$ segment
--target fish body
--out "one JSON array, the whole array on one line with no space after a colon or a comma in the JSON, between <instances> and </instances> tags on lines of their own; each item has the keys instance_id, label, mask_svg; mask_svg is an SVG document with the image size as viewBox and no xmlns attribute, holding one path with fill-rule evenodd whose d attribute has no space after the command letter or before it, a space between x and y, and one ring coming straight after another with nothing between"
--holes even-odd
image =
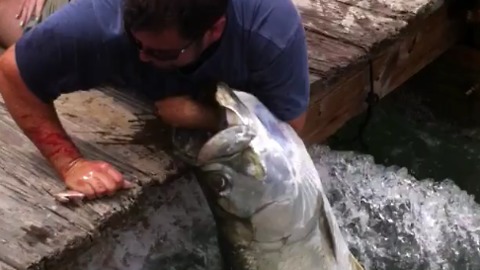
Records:
<instances>
[{"instance_id":1,"label":"fish body","mask_svg":"<svg viewBox=\"0 0 480 270\"><path fill-rule=\"evenodd\" d=\"M214 135L199 131L175 129L173 139L176 155L194 167L200 185L208 201L217 225L219 243L226 269L237 270L340 270L363 269L350 252L337 224L330 205L326 197L316 168L302 140L288 124L277 119L256 97L247 93L233 90L223 83L219 83L214 97L224 112L224 127Z\"/></svg>"}]
</instances>

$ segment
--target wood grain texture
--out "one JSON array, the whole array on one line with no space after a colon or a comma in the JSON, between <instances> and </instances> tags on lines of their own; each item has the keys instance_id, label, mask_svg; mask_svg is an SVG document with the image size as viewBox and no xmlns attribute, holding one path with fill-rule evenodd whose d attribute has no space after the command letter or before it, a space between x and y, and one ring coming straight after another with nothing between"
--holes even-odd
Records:
<instances>
[{"instance_id":1,"label":"wood grain texture","mask_svg":"<svg viewBox=\"0 0 480 270\"><path fill-rule=\"evenodd\" d=\"M300 135L306 144L313 144L323 140L340 128L346 121L362 111L366 106L364 101L369 90L368 85L369 74L367 70L358 68L345 75L345 79L329 87L331 91L322 91L326 94L321 98L315 98L310 103L307 118L307 123Z\"/></svg>"},{"instance_id":2,"label":"wood grain texture","mask_svg":"<svg viewBox=\"0 0 480 270\"><path fill-rule=\"evenodd\" d=\"M421 17L427 16L443 5L443 0L411 0L407 1L397 0L330 0L326 1L316 0L293 0L302 17L307 37L310 71L316 80L321 80L326 85L334 83L339 76L356 65L361 64L366 65L370 56L379 50L383 50L390 44L400 38L403 33L407 31L412 22ZM317 90L312 88L313 93Z\"/></svg>"},{"instance_id":3,"label":"wood grain texture","mask_svg":"<svg viewBox=\"0 0 480 270\"><path fill-rule=\"evenodd\" d=\"M79 207L64 206L55 202L51 194L62 191L64 187L30 141L23 135L5 110L2 101L0 108L0 150L2 154L0 160L0 262L14 269L39 269L43 265L49 265L49 269L62 269L55 262L61 260L64 254L74 254L83 248L88 247L91 241L101 233L102 229L118 223L123 218L127 218L129 212L148 187L162 182L176 175L178 167L163 150L162 138L166 135L160 125L149 125L160 121L154 121L145 104L118 91L106 89L102 91L95 90L65 95L57 100L58 110L64 125L84 154L90 158L109 161L137 185L133 190L121 192L118 196L93 202L88 202ZM142 115L148 115L144 120Z\"/></svg>"},{"instance_id":4,"label":"wood grain texture","mask_svg":"<svg viewBox=\"0 0 480 270\"><path fill-rule=\"evenodd\" d=\"M413 31L407 34L400 40L378 55L373 62L374 82L374 91L381 97L383 97L399 86L455 44L465 33L465 25L462 16L451 15L449 10L444 6L436 11L429 19L424 21L421 28L417 31Z\"/></svg>"}]
</instances>

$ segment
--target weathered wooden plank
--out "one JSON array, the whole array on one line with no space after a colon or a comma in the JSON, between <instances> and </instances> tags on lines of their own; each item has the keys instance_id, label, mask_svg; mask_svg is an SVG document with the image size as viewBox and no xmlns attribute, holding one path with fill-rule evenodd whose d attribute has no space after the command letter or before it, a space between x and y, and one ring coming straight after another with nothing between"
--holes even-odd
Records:
<instances>
[{"instance_id":1,"label":"weathered wooden plank","mask_svg":"<svg viewBox=\"0 0 480 270\"><path fill-rule=\"evenodd\" d=\"M309 58L310 82L315 85L328 85L350 70L355 68L354 63L359 62L366 57L364 52L357 47L343 43L343 42L307 31L308 54ZM315 87L316 94L320 95L323 93L316 93L320 91L320 87Z\"/></svg>"},{"instance_id":2,"label":"weathered wooden plank","mask_svg":"<svg viewBox=\"0 0 480 270\"><path fill-rule=\"evenodd\" d=\"M67 253L73 254L90 245L91 239L100 234L103 227L112 225L134 207L139 198L147 187L164 181L168 178L176 175L178 168L162 149L162 129L146 130L137 125L140 117L150 110L137 99L127 99L121 92L106 90L107 94L97 91L81 92L62 96L57 102L62 121L86 157L102 159L111 163L115 166L137 185L133 190L122 192L117 196L83 204L82 207L69 207L57 204L50 194L64 190L63 184L56 178L54 173L32 144L21 132L7 113L2 102L0 108L0 150L2 154L0 161L0 217L0 261L16 269L32 269L44 262L53 269L62 269L60 265L55 265L55 261Z\"/></svg>"},{"instance_id":3,"label":"weathered wooden plank","mask_svg":"<svg viewBox=\"0 0 480 270\"><path fill-rule=\"evenodd\" d=\"M397 35L408 23L404 20L390 17L382 13L366 9L353 5L340 2L334 0L324 1L294 0L297 7L301 14L304 25L307 30L325 35L348 44L358 46L367 51ZM366 2L374 2L372 0Z\"/></svg>"},{"instance_id":4,"label":"weathered wooden plank","mask_svg":"<svg viewBox=\"0 0 480 270\"><path fill-rule=\"evenodd\" d=\"M375 92L381 97L383 97L396 88L444 52L460 39L465 33L465 27L463 17L458 14L451 14L447 6L443 6L431 15L428 20L424 21L418 31L413 31L407 34L400 40L384 51L378 54L373 62L374 79L375 77L374 88Z\"/></svg>"},{"instance_id":5,"label":"weathered wooden plank","mask_svg":"<svg viewBox=\"0 0 480 270\"><path fill-rule=\"evenodd\" d=\"M433 11L441 7L445 2L445 0L407 0L409 1L401 0L338 0L336 1L341 2L351 6L355 6L361 8L371 11L374 11L395 19L400 19L408 22L408 21L418 18L419 16L431 14Z\"/></svg>"},{"instance_id":6,"label":"weathered wooden plank","mask_svg":"<svg viewBox=\"0 0 480 270\"><path fill-rule=\"evenodd\" d=\"M302 139L308 144L315 143L323 139L332 134L343 125L345 121L362 111L365 107L365 99L369 90L369 71L360 67L356 69L344 74L344 79L332 85L328 85L317 88L319 97L314 95L310 103L307 118L307 123L301 134Z\"/></svg>"},{"instance_id":7,"label":"weathered wooden plank","mask_svg":"<svg viewBox=\"0 0 480 270\"><path fill-rule=\"evenodd\" d=\"M316 77L317 81L311 79L311 100L307 119L307 125L301 137L308 143L322 141L332 134L347 121L365 108L367 92L371 89L382 97L394 89L457 41L461 35L463 26L460 15L456 13L452 15L446 11L451 7L440 0L423 0L401 1L366 0L360 1L348 0L314 1L294 0L303 18L307 36L308 46L314 48L309 55L311 73L315 70L323 70ZM316 40L323 40L329 38L328 44L343 43L339 50L333 49L322 51L312 44ZM331 61L318 61L318 54ZM370 79L370 68L373 72Z\"/></svg>"},{"instance_id":8,"label":"weathered wooden plank","mask_svg":"<svg viewBox=\"0 0 480 270\"><path fill-rule=\"evenodd\" d=\"M342 73L355 64L366 64L369 57L377 49L384 49L387 44L395 42L401 33L405 32L411 21L420 17L429 15L441 6L443 0L390 1L382 0L333 0L325 1L293 0L301 15L306 32L309 51L309 62L311 73L316 79L332 81L334 76Z\"/></svg>"},{"instance_id":9,"label":"weathered wooden plank","mask_svg":"<svg viewBox=\"0 0 480 270\"><path fill-rule=\"evenodd\" d=\"M13 268L9 265L5 264L1 262L0 263L0 270L15 270L17 269Z\"/></svg>"},{"instance_id":10,"label":"weathered wooden plank","mask_svg":"<svg viewBox=\"0 0 480 270\"><path fill-rule=\"evenodd\" d=\"M351 19L352 16L374 16L370 12L354 7L352 12L350 6L333 0L319 2L303 0L293 0L301 15L306 33L309 56L309 62L311 77L310 81L314 83L320 80L322 85L332 84L342 74L354 68L355 64L364 63L367 58L366 50L374 44L382 36L374 33L366 27L370 27L370 26L359 24L356 19ZM379 21L385 21L396 24L396 20L381 15ZM378 25L376 25L371 29L376 29ZM312 88L313 92L317 89ZM365 28L368 30L365 34Z\"/></svg>"}]
</instances>

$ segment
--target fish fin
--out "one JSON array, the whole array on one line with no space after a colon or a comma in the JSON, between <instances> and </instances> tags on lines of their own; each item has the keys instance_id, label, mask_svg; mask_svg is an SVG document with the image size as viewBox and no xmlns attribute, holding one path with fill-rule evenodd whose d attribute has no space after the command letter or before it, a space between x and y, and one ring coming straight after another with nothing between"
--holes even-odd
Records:
<instances>
[{"instance_id":1,"label":"fish fin","mask_svg":"<svg viewBox=\"0 0 480 270\"><path fill-rule=\"evenodd\" d=\"M240 125L236 125L228 128L221 131L216 134L205 143L201 148L199 152L197 157L197 161L199 164L203 164L219 158L233 155L239 153L248 147L250 143L256 135L250 127L251 126Z\"/></svg>"},{"instance_id":2,"label":"fish fin","mask_svg":"<svg viewBox=\"0 0 480 270\"><path fill-rule=\"evenodd\" d=\"M320 194L319 197L320 224L321 228L325 231L325 236L332 250L334 256L339 263L344 260L343 256L350 254L349 250L338 225L333 214L333 210L330 205L328 200L324 194Z\"/></svg>"},{"instance_id":3,"label":"fish fin","mask_svg":"<svg viewBox=\"0 0 480 270\"><path fill-rule=\"evenodd\" d=\"M332 230L332 225L328 216L325 210L325 206L323 201L321 197L318 204L320 204L319 211L319 223L320 231L324 234L325 238L325 239L328 243L329 247L330 247L334 257L337 259L337 250L336 246L334 233Z\"/></svg>"},{"instance_id":4,"label":"fish fin","mask_svg":"<svg viewBox=\"0 0 480 270\"><path fill-rule=\"evenodd\" d=\"M320 230L325 229L325 233L327 240L331 246L332 252L337 263L343 269L364 270L363 266L360 263L353 255L350 251L347 243L342 233L334 215L333 210L329 202L327 197L323 193L319 195L319 200L320 222L319 226L321 226Z\"/></svg>"},{"instance_id":5,"label":"fish fin","mask_svg":"<svg viewBox=\"0 0 480 270\"><path fill-rule=\"evenodd\" d=\"M364 268L362 264L357 260L353 254L350 254L350 261L353 267L353 270L364 270Z\"/></svg>"}]
</instances>

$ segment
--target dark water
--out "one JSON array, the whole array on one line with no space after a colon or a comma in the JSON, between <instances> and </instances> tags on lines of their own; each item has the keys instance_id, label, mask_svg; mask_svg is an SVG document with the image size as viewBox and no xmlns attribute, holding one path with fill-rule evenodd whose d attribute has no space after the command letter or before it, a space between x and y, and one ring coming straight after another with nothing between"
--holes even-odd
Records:
<instances>
[{"instance_id":1,"label":"dark water","mask_svg":"<svg viewBox=\"0 0 480 270\"><path fill-rule=\"evenodd\" d=\"M475 118L480 118L480 111L477 116L467 112L455 115L450 112L458 108L466 108L471 105L466 100L457 100L456 104L442 104L442 99L432 100L431 93L410 85L406 85L383 100L374 108L370 121L362 134L366 148L357 140L352 140L359 132L359 124L366 119L364 114L352 120L334 136L330 139L329 144L333 149L342 150L353 150L372 155L377 163L406 167L412 175L419 179L432 178L436 180L451 179L461 188L477 196L477 203L480 193L480 125L476 123Z\"/></svg>"},{"instance_id":2,"label":"dark water","mask_svg":"<svg viewBox=\"0 0 480 270\"><path fill-rule=\"evenodd\" d=\"M316 150L312 155L320 170L328 170L334 179L324 177L330 199L352 250L369 269L480 269L480 165L480 116L478 92L475 86L478 82L479 71L463 69L441 58L376 105L365 129L361 134L359 128L368 115L363 114L353 119L333 136L328 143L332 149L356 152L337 152L337 159Z\"/></svg>"},{"instance_id":3,"label":"dark water","mask_svg":"<svg viewBox=\"0 0 480 270\"><path fill-rule=\"evenodd\" d=\"M408 173L408 169L397 166L385 166L375 163L372 156L359 154L352 151L334 151L324 146L313 146L310 151L341 229L353 254L365 265L365 269L370 270L382 269L387 270L454 270L458 269L469 270L480 269L480 205L475 202L473 196L462 190L452 180L434 181L430 179L417 179Z\"/></svg>"}]
</instances>

